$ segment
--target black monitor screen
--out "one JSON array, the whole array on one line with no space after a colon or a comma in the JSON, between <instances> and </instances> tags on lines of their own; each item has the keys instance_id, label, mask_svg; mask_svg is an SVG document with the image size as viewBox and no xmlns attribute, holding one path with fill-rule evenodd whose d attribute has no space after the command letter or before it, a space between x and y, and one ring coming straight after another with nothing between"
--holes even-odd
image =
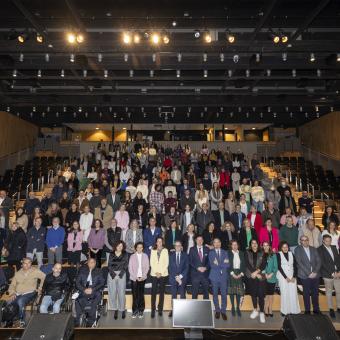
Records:
<instances>
[{"instance_id":1,"label":"black monitor screen","mask_svg":"<svg viewBox=\"0 0 340 340\"><path fill-rule=\"evenodd\" d=\"M214 321L212 307L212 302L209 300L193 300L177 299L173 299L173 327L188 328L214 328Z\"/></svg>"}]
</instances>

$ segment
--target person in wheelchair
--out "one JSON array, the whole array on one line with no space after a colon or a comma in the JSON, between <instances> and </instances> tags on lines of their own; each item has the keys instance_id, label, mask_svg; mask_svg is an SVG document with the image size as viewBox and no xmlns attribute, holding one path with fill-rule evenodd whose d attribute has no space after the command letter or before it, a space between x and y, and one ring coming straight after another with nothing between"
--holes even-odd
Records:
<instances>
[{"instance_id":1,"label":"person in wheelchair","mask_svg":"<svg viewBox=\"0 0 340 340\"><path fill-rule=\"evenodd\" d=\"M100 268L96 268L96 259L89 258L86 266L82 267L79 271L78 275L76 279L76 288L79 292L79 296L77 297L75 302L76 314L76 326L79 326L80 322L80 318L82 314L86 314L87 318L87 324L90 325L94 324L96 321L96 316L97 308L101 301L103 287L104 289L105 281L102 272Z\"/></svg>"},{"instance_id":2,"label":"person in wheelchair","mask_svg":"<svg viewBox=\"0 0 340 340\"><path fill-rule=\"evenodd\" d=\"M69 289L70 285L67 273L62 271L62 266L60 263L56 263L52 269L52 273L47 274L44 283L42 291L43 291L43 298L40 307L40 313L45 314L49 312L49 308L52 307L51 313L55 314L60 312L60 307L64 299L66 293Z\"/></svg>"},{"instance_id":3,"label":"person in wheelchair","mask_svg":"<svg viewBox=\"0 0 340 340\"><path fill-rule=\"evenodd\" d=\"M24 258L22 261L22 268L18 271L17 271L12 280L8 290L9 296L8 302L13 304L17 304L19 308L19 315L20 326L23 327L25 326L25 306L34 301L37 295L41 293L45 278L45 274L36 268L32 267L32 260L29 258Z\"/></svg>"}]
</instances>

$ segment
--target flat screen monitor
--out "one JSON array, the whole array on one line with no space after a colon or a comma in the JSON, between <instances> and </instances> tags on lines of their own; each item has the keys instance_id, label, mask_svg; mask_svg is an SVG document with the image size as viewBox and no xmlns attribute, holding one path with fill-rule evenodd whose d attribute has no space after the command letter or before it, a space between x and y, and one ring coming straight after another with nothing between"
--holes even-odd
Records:
<instances>
[{"instance_id":1,"label":"flat screen monitor","mask_svg":"<svg viewBox=\"0 0 340 340\"><path fill-rule=\"evenodd\" d=\"M212 301L208 300L195 300L177 299L173 299L173 327L182 328L214 328L214 319L213 314Z\"/></svg>"}]
</instances>

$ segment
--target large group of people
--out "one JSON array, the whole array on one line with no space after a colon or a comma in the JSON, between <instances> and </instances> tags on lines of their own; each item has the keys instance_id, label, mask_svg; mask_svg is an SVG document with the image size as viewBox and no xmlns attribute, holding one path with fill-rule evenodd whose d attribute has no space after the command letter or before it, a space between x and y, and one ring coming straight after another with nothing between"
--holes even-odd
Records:
<instances>
[{"instance_id":1,"label":"large group of people","mask_svg":"<svg viewBox=\"0 0 340 340\"><path fill-rule=\"evenodd\" d=\"M63 259L76 268L81 268L76 279L76 287L79 291L76 307L78 317L89 298L96 304L100 299L100 291L107 283L110 308L114 310L114 318L126 318L125 293L127 281L131 282L133 302L131 316L143 318L145 283L151 281L151 318L163 314L165 287L169 283L172 298L185 298L189 287L194 300L200 292L206 300L212 292L216 318L227 319L227 295L230 299L232 316L241 316L241 306L245 293L250 294L253 306L250 318L258 318L262 324L273 315L273 300L276 287L281 293L281 315L301 313L297 287L298 281L303 287L304 313L319 313L318 292L320 277L324 280L330 316L335 317L332 294L334 288L337 296L337 312L340 312L340 270L338 218L332 207L326 207L323 219L323 232L313 221L313 201L305 191L296 203L285 177L269 179L263 172L255 155L250 160L240 152L234 154L229 150L215 150L203 145L200 151L192 151L189 146L163 147L151 144L118 145L99 143L97 147L92 147L88 155L72 159L67 166L56 173L53 189L40 200L31 192L24 205L16 210L15 220L10 223L8 214L10 205L5 191L0 191L0 246L9 266L18 269L10 286L10 298L20 306L20 317L23 321L23 306L35 296L36 280L41 279L44 297L40 309L44 314L51 304L54 312L59 312L64 293L71 284L62 270ZM45 277L40 270L46 256L54 271ZM101 271L102 266L109 267L106 283ZM32 267L32 262L36 259L38 268Z\"/></svg>"}]
</instances>

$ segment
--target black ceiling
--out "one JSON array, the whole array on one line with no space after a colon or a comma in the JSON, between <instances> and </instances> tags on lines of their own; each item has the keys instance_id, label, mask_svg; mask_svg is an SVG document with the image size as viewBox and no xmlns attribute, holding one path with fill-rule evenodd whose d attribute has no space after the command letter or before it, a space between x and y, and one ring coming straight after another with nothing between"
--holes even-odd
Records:
<instances>
[{"instance_id":1,"label":"black ceiling","mask_svg":"<svg viewBox=\"0 0 340 340\"><path fill-rule=\"evenodd\" d=\"M65 122L132 122L207 123L264 122L288 126L300 125L340 107L340 62L336 60L340 49L340 1L336 0L249 0L209 1L161 0L157 1L61 0L0 0L0 108L43 126L59 125ZM122 32L127 30L143 32L166 31L170 37L170 44L154 47L144 40L138 45L125 46L122 42ZM81 44L70 45L64 40L67 30L83 32L86 40ZM288 36L288 43L274 44L270 37L270 31ZM208 44L202 40L204 31L209 31L215 40ZM28 34L29 39L21 44L14 38L20 33ZM226 41L226 29L237 38L232 45ZM44 41L41 45L34 39L37 32L43 36ZM201 39L194 39L195 30L201 31ZM314 53L315 61L309 60ZM74 54L74 63L69 60ZM238 62L233 61L236 54Z\"/></svg>"}]
</instances>

